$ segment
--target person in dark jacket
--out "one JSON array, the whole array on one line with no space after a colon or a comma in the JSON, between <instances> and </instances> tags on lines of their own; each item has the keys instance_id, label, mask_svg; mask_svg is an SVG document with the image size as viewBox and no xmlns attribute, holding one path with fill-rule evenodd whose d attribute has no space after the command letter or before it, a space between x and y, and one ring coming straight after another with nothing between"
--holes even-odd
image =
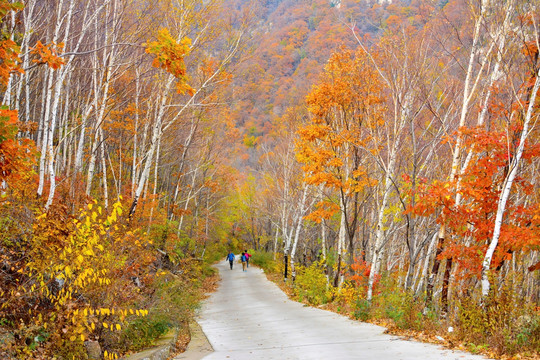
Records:
<instances>
[{"instance_id":1,"label":"person in dark jacket","mask_svg":"<svg viewBox=\"0 0 540 360\"><path fill-rule=\"evenodd\" d=\"M226 258L227 261L228 259L230 266L230 268L232 271L235 258L235 256L230 250Z\"/></svg>"},{"instance_id":2,"label":"person in dark jacket","mask_svg":"<svg viewBox=\"0 0 540 360\"><path fill-rule=\"evenodd\" d=\"M247 271L246 268L246 256L244 252L242 252L241 257L242 267L243 271Z\"/></svg>"}]
</instances>

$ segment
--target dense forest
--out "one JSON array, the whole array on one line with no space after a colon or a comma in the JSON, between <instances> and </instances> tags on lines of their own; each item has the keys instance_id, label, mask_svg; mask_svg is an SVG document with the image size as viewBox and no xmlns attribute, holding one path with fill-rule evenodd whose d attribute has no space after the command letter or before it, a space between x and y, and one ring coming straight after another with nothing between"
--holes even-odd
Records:
<instances>
[{"instance_id":1,"label":"dense forest","mask_svg":"<svg viewBox=\"0 0 540 360\"><path fill-rule=\"evenodd\" d=\"M0 59L0 357L8 359L87 359L92 346L99 346L102 358L111 359L144 348L170 328L186 329L212 273L210 265L231 250L252 249L254 260L301 301L333 309L364 321L381 321L396 329L450 336L471 351L484 351L493 356L540 356L540 184L536 183L539 162L540 14L538 0L464 0L432 1L314 0L310 1L178 0L0 0L1 28Z\"/></svg>"}]
</instances>

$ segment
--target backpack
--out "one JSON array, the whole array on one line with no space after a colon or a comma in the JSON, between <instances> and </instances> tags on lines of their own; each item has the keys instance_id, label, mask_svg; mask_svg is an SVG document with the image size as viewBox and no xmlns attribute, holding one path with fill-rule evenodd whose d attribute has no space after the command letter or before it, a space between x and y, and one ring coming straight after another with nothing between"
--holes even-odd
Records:
<instances>
[{"instance_id":1,"label":"backpack","mask_svg":"<svg viewBox=\"0 0 540 360\"><path fill-rule=\"evenodd\" d=\"M246 261L246 255L242 255L241 257L241 261L244 262Z\"/></svg>"}]
</instances>

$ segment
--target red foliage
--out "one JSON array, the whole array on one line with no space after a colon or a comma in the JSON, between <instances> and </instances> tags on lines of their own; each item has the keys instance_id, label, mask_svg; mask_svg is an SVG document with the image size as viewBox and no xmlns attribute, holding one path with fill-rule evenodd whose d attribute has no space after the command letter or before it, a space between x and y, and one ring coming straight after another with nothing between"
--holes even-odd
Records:
<instances>
[{"instance_id":1,"label":"red foliage","mask_svg":"<svg viewBox=\"0 0 540 360\"><path fill-rule=\"evenodd\" d=\"M10 183L18 180L24 171L28 171L32 164L34 151L33 141L27 139L17 139L16 136L19 130L18 125L18 116L17 111L8 109L6 106L0 109L0 182Z\"/></svg>"},{"instance_id":2,"label":"red foliage","mask_svg":"<svg viewBox=\"0 0 540 360\"><path fill-rule=\"evenodd\" d=\"M438 222L444 221L450 236L444 251L440 254L440 258L452 258L458 262L461 270L458 276L465 278L480 275L483 257L493 233L494 224L499 198L514 150L506 132L498 131L487 131L479 129L460 129L464 137L464 148L472 150L472 158L465 172L457 179L441 182L435 181L430 184L421 184L416 194L418 201L409 211L419 216L430 216L439 208ZM530 226L540 220L538 205L518 204L512 198L507 207L506 218L501 230L500 242L492 263L493 268L499 266L503 261L511 259L513 253L520 250L529 251L540 247L537 226ZM529 195L533 189L529 180L523 177L517 177L515 183L518 192ZM540 155L538 146L527 146L523 158L526 162ZM514 132L519 132L519 123L511 126L510 138ZM456 194L462 197L460 203L456 205Z\"/></svg>"}]
</instances>

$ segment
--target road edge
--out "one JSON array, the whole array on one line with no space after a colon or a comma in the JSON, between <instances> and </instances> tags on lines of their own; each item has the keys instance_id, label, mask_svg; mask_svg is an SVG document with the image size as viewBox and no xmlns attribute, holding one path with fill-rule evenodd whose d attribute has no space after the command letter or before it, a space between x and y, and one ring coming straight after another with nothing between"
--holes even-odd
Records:
<instances>
[{"instance_id":1,"label":"road edge","mask_svg":"<svg viewBox=\"0 0 540 360\"><path fill-rule=\"evenodd\" d=\"M214 352L214 350L203 331L199 324L195 320L189 325L191 337L191 340L188 345L185 352L182 353L173 358L173 360L199 360L203 358L207 355Z\"/></svg>"}]
</instances>

